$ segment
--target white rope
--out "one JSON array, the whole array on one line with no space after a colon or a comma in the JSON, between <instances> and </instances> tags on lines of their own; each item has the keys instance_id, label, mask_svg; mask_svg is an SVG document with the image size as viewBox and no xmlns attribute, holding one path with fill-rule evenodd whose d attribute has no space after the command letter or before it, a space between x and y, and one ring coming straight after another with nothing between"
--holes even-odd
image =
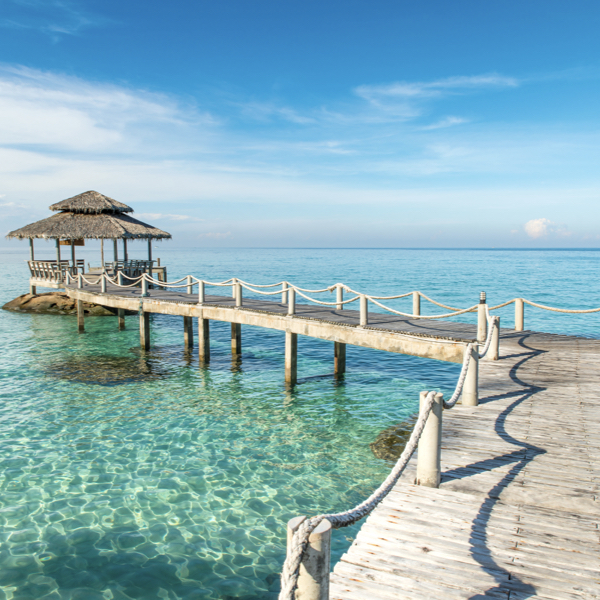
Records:
<instances>
[{"instance_id":1,"label":"white rope","mask_svg":"<svg viewBox=\"0 0 600 600\"><path fill-rule=\"evenodd\" d=\"M515 302L516 301L516 297L515 299L510 300L501 304L491 307L489 307L489 310L495 310L503 307Z\"/></svg>"},{"instance_id":2,"label":"white rope","mask_svg":"<svg viewBox=\"0 0 600 600\"><path fill-rule=\"evenodd\" d=\"M404 298L405 297L410 296L414 293L413 292L409 292L401 295L391 296L368 296L371 298L381 300L388 300Z\"/></svg>"},{"instance_id":3,"label":"white rope","mask_svg":"<svg viewBox=\"0 0 600 600\"><path fill-rule=\"evenodd\" d=\"M248 285L239 281L240 285L245 289L252 292L257 294L266 296L277 295L281 295L281 293L287 290L277 290L270 292L265 292L258 290L254 289ZM267 286L262 286L265 287Z\"/></svg>"},{"instance_id":4,"label":"white rope","mask_svg":"<svg viewBox=\"0 0 600 600\"><path fill-rule=\"evenodd\" d=\"M486 315L488 326L487 337L484 346L482 350L479 354L479 358L484 358L486 355L490 347L494 328L498 326L499 321L499 317L490 315L489 309L486 303Z\"/></svg>"},{"instance_id":5,"label":"white rope","mask_svg":"<svg viewBox=\"0 0 600 600\"><path fill-rule=\"evenodd\" d=\"M386 479L372 495L366 500L352 509L341 513L325 514L307 519L302 523L292 537L287 556L283 566L281 578L281 589L278 600L294 600L298 580L300 564L308 543L308 539L313 530L325 519L329 520L333 528L340 528L350 525L366 516L387 496L399 479L415 450L434 402L435 392L429 392L414 428L402 454Z\"/></svg>"},{"instance_id":6,"label":"white rope","mask_svg":"<svg viewBox=\"0 0 600 600\"><path fill-rule=\"evenodd\" d=\"M584 314L591 313L600 312L600 308L581 310L574 310L562 309L551 307L546 306L539 304L523 299L523 302L532 306L542 309L554 312L566 313L577 314Z\"/></svg>"},{"instance_id":7,"label":"white rope","mask_svg":"<svg viewBox=\"0 0 600 600\"><path fill-rule=\"evenodd\" d=\"M254 288L266 288L280 286L288 282L282 281L278 283L262 285L254 284L238 279L238 282L244 285L253 287Z\"/></svg>"},{"instance_id":8,"label":"white rope","mask_svg":"<svg viewBox=\"0 0 600 600\"><path fill-rule=\"evenodd\" d=\"M477 305L469 308L457 311L457 312L440 315L425 316L423 315L415 315L394 310L378 302L368 295L367 298L377 305L389 312L403 316L418 319L437 319L450 317L455 316L469 312L471 312L476 309Z\"/></svg>"},{"instance_id":9,"label":"white rope","mask_svg":"<svg viewBox=\"0 0 600 600\"><path fill-rule=\"evenodd\" d=\"M449 310L456 311L461 310L461 309L442 304L430 298L424 294L420 292L418 292L421 297L434 304L441 307Z\"/></svg>"},{"instance_id":10,"label":"white rope","mask_svg":"<svg viewBox=\"0 0 600 600\"><path fill-rule=\"evenodd\" d=\"M449 409L454 407L458 400L461 394L463 389L472 355L475 350L476 346L475 344L468 344L465 350L461 371L452 397L447 401L443 401L444 408Z\"/></svg>"},{"instance_id":11,"label":"white rope","mask_svg":"<svg viewBox=\"0 0 600 600\"><path fill-rule=\"evenodd\" d=\"M360 296L356 296L353 298L339 302L326 302L317 300L306 295L299 291L299 288L293 287L288 289L293 289L301 296L309 300L314 303L322 305L331 306L336 306L340 304L347 304L355 301L360 298Z\"/></svg>"}]
</instances>

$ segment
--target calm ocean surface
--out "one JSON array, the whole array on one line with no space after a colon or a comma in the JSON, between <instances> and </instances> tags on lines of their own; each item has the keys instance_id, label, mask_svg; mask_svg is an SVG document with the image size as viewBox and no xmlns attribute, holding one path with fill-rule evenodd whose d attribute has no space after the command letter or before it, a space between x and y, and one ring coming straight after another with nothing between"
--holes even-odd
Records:
<instances>
[{"instance_id":1,"label":"calm ocean surface","mask_svg":"<svg viewBox=\"0 0 600 600\"><path fill-rule=\"evenodd\" d=\"M85 335L78 335L75 317L14 314L1 310L0 407L0 600L276 599L278 574L284 556L285 523L293 516L346 509L365 498L389 472L390 464L375 457L368 446L381 431L415 413L419 390L436 388L448 394L453 390L460 366L348 346L346 378L340 383L332 379L333 348L330 343L304 338L299 340L299 384L291 394L283 385L283 333L244 326L242 361L231 363L229 324L211 323L211 364L205 369L183 350L181 317L152 316L152 351L140 354L137 317L127 317L127 330L119 333L115 318L87 318ZM236 276L258 284L286 279L304 287L322 287L339 281L373 294L394 294L418 289L441 302L464 307L475 304L482 289L492 305L519 295L554 307L589 308L600 306L599 251L288 250L259 249L177 250L164 243L154 251L169 268L169 280L190 273L214 281ZM526 329L600 337L600 315L561 315L526 307ZM28 290L25 243L1 254L5 267L0 290L1 304ZM334 532L334 562L347 548L358 527ZM500 310L503 328L514 326L514 307ZM144 257L145 244L130 245L131 258ZM53 258L53 246L40 244L39 258ZM410 298L389 304L410 312ZM87 247L80 255L96 265L97 257ZM423 302L423 313L434 314L442 310Z\"/></svg>"}]
</instances>

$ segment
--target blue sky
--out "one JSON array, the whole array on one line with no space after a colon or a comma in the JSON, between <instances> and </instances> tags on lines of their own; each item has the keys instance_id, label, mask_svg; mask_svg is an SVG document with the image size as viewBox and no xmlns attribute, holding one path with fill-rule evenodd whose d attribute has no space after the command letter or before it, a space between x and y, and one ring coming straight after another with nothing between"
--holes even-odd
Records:
<instances>
[{"instance_id":1,"label":"blue sky","mask_svg":"<svg viewBox=\"0 0 600 600\"><path fill-rule=\"evenodd\" d=\"M174 233L176 245L211 246L508 247L600 247L600 151L600 4L596 1L378 1L154 1L0 0L0 215L6 231L47 215L49 204L92 188L134 206L137 216Z\"/></svg>"}]
</instances>

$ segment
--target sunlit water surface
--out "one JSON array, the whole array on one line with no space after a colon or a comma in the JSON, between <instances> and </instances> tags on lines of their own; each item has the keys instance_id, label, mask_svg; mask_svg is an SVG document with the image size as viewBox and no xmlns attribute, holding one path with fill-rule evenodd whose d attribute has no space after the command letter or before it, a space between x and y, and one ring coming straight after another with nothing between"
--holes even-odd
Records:
<instances>
[{"instance_id":1,"label":"sunlit water surface","mask_svg":"<svg viewBox=\"0 0 600 600\"><path fill-rule=\"evenodd\" d=\"M348 347L348 372L341 382L332 377L332 344L306 338L299 339L299 384L292 392L283 385L283 333L244 326L242 360L231 361L229 324L211 322L211 364L200 369L196 356L183 351L181 317L152 316L152 351L140 353L136 316L127 317L127 330L119 332L114 317L87 318L85 335L78 335L75 318L0 312L1 357L0 451L0 599L276 599L279 571L284 556L285 523L293 516L345 509L366 498L388 473L390 464L375 457L369 446L382 430L414 414L420 389L453 390L459 365ZM480 290L487 290L491 304L522 295L541 302L570 308L600 306L597 252L534 252L369 250L176 250L165 244L155 250L169 268L170 280L190 272L213 281L235 276L261 284L285 279L311 287L342 281L370 293L389 294L419 289L445 303L464 307L476 302ZM567 316L527 309L527 328L599 337L599 316ZM10 266L0 292L2 304L28 289L24 249L1 254ZM334 532L333 561L347 548L358 526ZM504 327L513 325L512 307L500 311ZM81 255L95 264L96 256L87 248ZM390 304L409 310L406 300ZM138 247L129 246L135 258Z\"/></svg>"}]
</instances>

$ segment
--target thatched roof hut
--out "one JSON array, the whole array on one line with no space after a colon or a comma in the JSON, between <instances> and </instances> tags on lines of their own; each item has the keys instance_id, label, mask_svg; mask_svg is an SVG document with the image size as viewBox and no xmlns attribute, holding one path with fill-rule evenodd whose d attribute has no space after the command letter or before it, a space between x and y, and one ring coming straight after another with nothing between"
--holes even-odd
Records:
<instances>
[{"instance_id":1,"label":"thatched roof hut","mask_svg":"<svg viewBox=\"0 0 600 600\"><path fill-rule=\"evenodd\" d=\"M134 211L131 207L94 191L89 191L49 206L51 210L59 212L55 215L28 225L7 234L7 238L30 239L30 259L34 261L33 239L56 239L56 263L61 264L60 245L71 245L71 255L72 267L76 268L75 245L83 245L85 239L101 239L101 249L102 265L104 265L104 239L114 240L114 261L118 261L117 240L123 240L123 259L128 261L127 240L144 239L148 240L148 261L152 260L151 240L160 239L171 239L171 234L153 226L142 222L127 214Z\"/></svg>"},{"instance_id":2,"label":"thatched roof hut","mask_svg":"<svg viewBox=\"0 0 600 600\"><path fill-rule=\"evenodd\" d=\"M52 205L49 209L61 212L57 214L8 233L7 238L30 239L41 238L63 240L99 239L171 239L171 234L148 224L142 222L124 213L133 212L133 208L94 191L90 191Z\"/></svg>"}]
</instances>

